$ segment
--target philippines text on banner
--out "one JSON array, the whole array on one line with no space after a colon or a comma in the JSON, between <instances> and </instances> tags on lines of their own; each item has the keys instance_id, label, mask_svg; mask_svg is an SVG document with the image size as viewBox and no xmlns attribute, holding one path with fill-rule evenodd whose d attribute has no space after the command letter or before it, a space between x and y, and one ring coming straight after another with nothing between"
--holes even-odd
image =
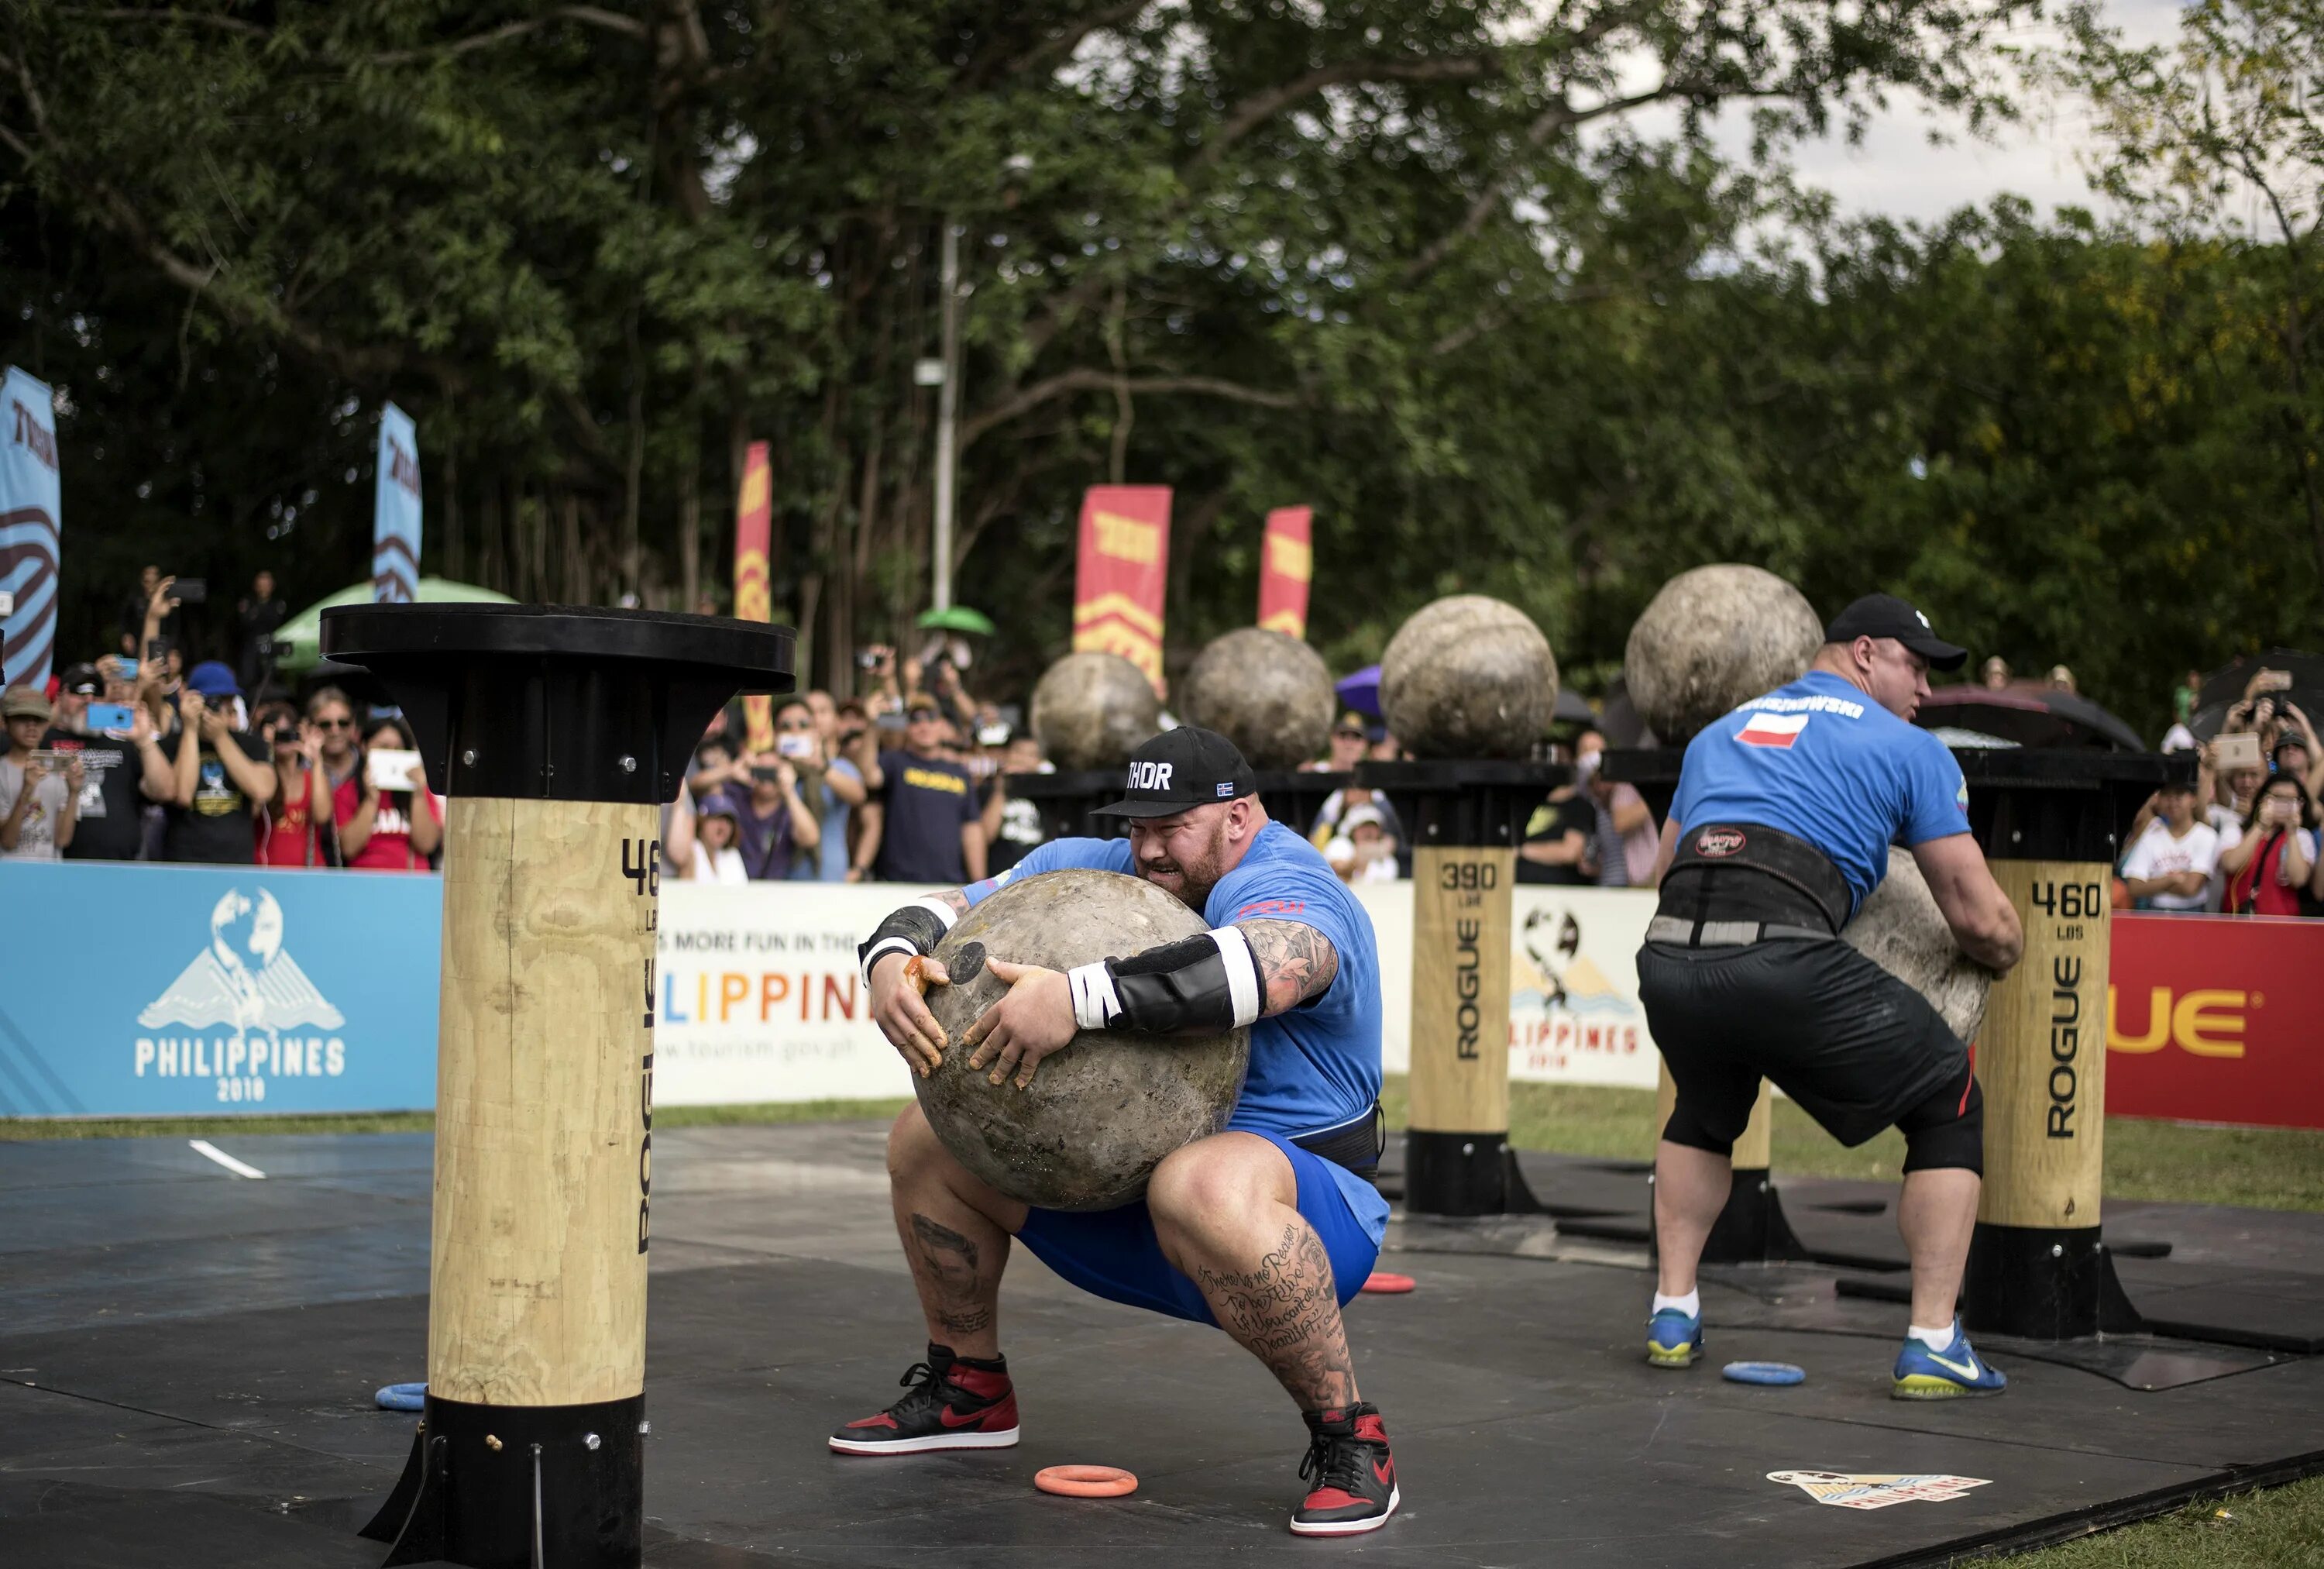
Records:
<instances>
[{"instance_id":1,"label":"philippines text on banner","mask_svg":"<svg viewBox=\"0 0 2324 1569\"><path fill-rule=\"evenodd\" d=\"M1139 667L1159 691L1162 684L1162 650L1171 491L1168 486L1094 486L1086 491L1080 521L1074 621L1073 650L1117 652Z\"/></svg>"},{"instance_id":2,"label":"philippines text on banner","mask_svg":"<svg viewBox=\"0 0 2324 1569\"><path fill-rule=\"evenodd\" d=\"M1304 640L1313 567L1312 509L1303 506L1274 509L1266 515L1259 574L1258 625Z\"/></svg>"},{"instance_id":3,"label":"philippines text on banner","mask_svg":"<svg viewBox=\"0 0 2324 1569\"><path fill-rule=\"evenodd\" d=\"M13 606L5 622L5 650L0 656L5 683L39 685L50 676L56 617L60 509L60 468L51 388L17 367L10 366L0 384L0 593L13 597Z\"/></svg>"},{"instance_id":4,"label":"philippines text on banner","mask_svg":"<svg viewBox=\"0 0 2324 1569\"><path fill-rule=\"evenodd\" d=\"M769 443L756 442L749 445L737 497L733 613L737 619L764 623L771 621L770 562L771 526L771 476ZM771 751L775 745L770 697L762 695L745 698L748 721L747 744L752 752Z\"/></svg>"},{"instance_id":5,"label":"philippines text on banner","mask_svg":"<svg viewBox=\"0 0 2324 1569\"><path fill-rule=\"evenodd\" d=\"M422 503L416 429L410 418L391 401L382 411L376 472L374 578L374 596L376 603L414 603L422 535Z\"/></svg>"}]
</instances>

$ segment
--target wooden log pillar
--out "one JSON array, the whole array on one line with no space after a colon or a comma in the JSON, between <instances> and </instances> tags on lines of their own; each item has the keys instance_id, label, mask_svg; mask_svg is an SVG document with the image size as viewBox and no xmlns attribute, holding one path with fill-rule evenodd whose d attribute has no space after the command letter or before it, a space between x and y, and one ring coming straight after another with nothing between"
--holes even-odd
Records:
<instances>
[{"instance_id":1,"label":"wooden log pillar","mask_svg":"<svg viewBox=\"0 0 2324 1569\"><path fill-rule=\"evenodd\" d=\"M1361 763L1354 783L1387 794L1413 842L1414 921L1409 1085L1404 1201L1406 1213L1461 1216L1538 1211L1508 1147L1508 1019L1516 848L1522 822L1544 797L1569 776L1563 767L1511 761Z\"/></svg>"},{"instance_id":2,"label":"wooden log pillar","mask_svg":"<svg viewBox=\"0 0 2324 1569\"><path fill-rule=\"evenodd\" d=\"M427 1402L403 1478L364 1534L392 1544L386 1564L438 1560L481 1569L632 1569L642 1561L645 1323L651 1194L651 1091L661 804L675 798L696 737L734 689L789 690L789 631L712 617L506 605L341 607L324 615L324 651L369 669L392 690L416 730L431 788L447 796Z\"/></svg>"},{"instance_id":3,"label":"wooden log pillar","mask_svg":"<svg viewBox=\"0 0 2324 1569\"><path fill-rule=\"evenodd\" d=\"M2193 761L2145 754L2010 750L1957 752L1969 785L1970 823L1997 881L2018 912L2025 937L2021 963L1992 989L1976 1052L1977 1074L1985 1092L1984 1183L1960 1306L1968 1327L2037 1339L2065 1339L2138 1328L2139 1318L2122 1291L2100 1234L2105 1101L2105 1019L2109 980L2110 881L2121 828L2165 778L2191 776Z\"/></svg>"}]
</instances>

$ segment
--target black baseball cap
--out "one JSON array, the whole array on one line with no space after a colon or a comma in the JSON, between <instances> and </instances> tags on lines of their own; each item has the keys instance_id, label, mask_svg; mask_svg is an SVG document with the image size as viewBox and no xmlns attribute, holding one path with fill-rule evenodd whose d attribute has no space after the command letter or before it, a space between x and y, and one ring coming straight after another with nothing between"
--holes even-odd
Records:
<instances>
[{"instance_id":1,"label":"black baseball cap","mask_svg":"<svg viewBox=\"0 0 2324 1569\"><path fill-rule=\"evenodd\" d=\"M103 679L93 664L80 663L67 667L60 675L60 691L70 695L93 697L102 693Z\"/></svg>"},{"instance_id":2,"label":"black baseball cap","mask_svg":"<svg viewBox=\"0 0 2324 1569\"><path fill-rule=\"evenodd\" d=\"M1856 599L1831 622L1825 632L1826 642L1850 642L1858 637L1892 638L1927 659L1932 668L1949 671L1960 668L1967 660L1967 650L1942 641L1934 634L1925 615L1902 599L1889 594L1877 593Z\"/></svg>"},{"instance_id":3,"label":"black baseball cap","mask_svg":"<svg viewBox=\"0 0 2324 1569\"><path fill-rule=\"evenodd\" d=\"M1204 805L1257 795L1256 775L1238 748L1222 734L1197 726L1183 725L1162 733L1136 749L1127 766L1126 795L1121 800L1094 809L1096 815L1149 819L1173 816Z\"/></svg>"}]
</instances>

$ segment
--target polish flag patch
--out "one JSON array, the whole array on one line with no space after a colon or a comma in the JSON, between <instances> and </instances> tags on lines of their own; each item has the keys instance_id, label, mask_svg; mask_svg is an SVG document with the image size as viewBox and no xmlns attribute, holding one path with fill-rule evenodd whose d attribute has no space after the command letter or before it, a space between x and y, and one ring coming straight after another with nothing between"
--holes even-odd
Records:
<instances>
[{"instance_id":1,"label":"polish flag patch","mask_svg":"<svg viewBox=\"0 0 2324 1569\"><path fill-rule=\"evenodd\" d=\"M1792 747L1812 717L1812 714L1783 715L1756 712L1734 738L1746 745L1787 750Z\"/></svg>"}]
</instances>

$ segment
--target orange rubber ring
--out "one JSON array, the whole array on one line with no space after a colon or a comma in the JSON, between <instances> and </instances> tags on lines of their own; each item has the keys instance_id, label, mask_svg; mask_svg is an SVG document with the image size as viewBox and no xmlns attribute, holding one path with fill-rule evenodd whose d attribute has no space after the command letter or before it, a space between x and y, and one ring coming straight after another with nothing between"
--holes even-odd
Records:
<instances>
[{"instance_id":1,"label":"orange rubber ring","mask_svg":"<svg viewBox=\"0 0 2324 1569\"><path fill-rule=\"evenodd\" d=\"M1414 1277L1390 1272L1374 1272L1369 1276L1360 1289L1365 1293L1377 1294L1401 1294L1412 1292L1416 1288Z\"/></svg>"},{"instance_id":2,"label":"orange rubber ring","mask_svg":"<svg viewBox=\"0 0 2324 1569\"><path fill-rule=\"evenodd\" d=\"M1094 1465L1058 1465L1039 1470L1033 1480L1038 1490L1059 1496L1088 1498L1107 1498L1125 1496L1135 1491L1139 1484L1134 1474L1120 1468Z\"/></svg>"}]
</instances>

